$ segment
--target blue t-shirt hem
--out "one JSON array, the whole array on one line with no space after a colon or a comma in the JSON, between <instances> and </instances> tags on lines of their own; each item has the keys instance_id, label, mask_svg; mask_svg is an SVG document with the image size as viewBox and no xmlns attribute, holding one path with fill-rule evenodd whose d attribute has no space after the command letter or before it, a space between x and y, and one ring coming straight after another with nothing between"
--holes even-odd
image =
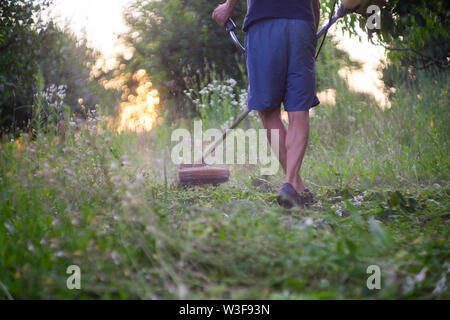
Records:
<instances>
[{"instance_id":1,"label":"blue t-shirt hem","mask_svg":"<svg viewBox=\"0 0 450 320\"><path fill-rule=\"evenodd\" d=\"M275 1L271 0L248 0L248 9L243 28L246 33L251 24L259 20L274 18L297 19L315 22L311 0L279 0Z\"/></svg>"}]
</instances>

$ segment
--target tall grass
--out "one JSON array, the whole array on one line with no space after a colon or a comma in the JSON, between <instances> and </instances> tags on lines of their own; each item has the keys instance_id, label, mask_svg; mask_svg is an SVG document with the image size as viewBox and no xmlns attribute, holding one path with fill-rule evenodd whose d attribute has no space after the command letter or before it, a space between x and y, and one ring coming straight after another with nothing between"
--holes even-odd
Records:
<instances>
[{"instance_id":1,"label":"tall grass","mask_svg":"<svg viewBox=\"0 0 450 320\"><path fill-rule=\"evenodd\" d=\"M109 129L100 116L90 114L87 120L68 119L67 132L62 137L57 131L23 135L14 141L4 135L0 148L0 298L136 298L140 299L219 298L291 299L316 298L448 298L449 236L448 75L422 76L414 87L407 85L399 86L391 98L392 107L382 111L369 96L353 93L341 79L319 70L321 88L334 87L337 93L336 106L324 105L316 109L312 122L311 142L303 170L308 185L316 194L319 202L310 209L284 211L275 204L275 195L283 179L282 174L260 180L256 166L233 166L231 183L217 187L180 188L176 182L176 168L168 159L166 149L170 142L171 127L166 124L147 134L117 133ZM382 271L382 290L370 291L366 285L368 265L379 265ZM66 268L74 264L80 266L82 274L82 290L68 290ZM212 125L214 119L205 113L202 117ZM220 108L218 95L211 100ZM332 60L326 70L337 68ZM204 98L211 99L211 92L203 92Z\"/></svg>"}]
</instances>

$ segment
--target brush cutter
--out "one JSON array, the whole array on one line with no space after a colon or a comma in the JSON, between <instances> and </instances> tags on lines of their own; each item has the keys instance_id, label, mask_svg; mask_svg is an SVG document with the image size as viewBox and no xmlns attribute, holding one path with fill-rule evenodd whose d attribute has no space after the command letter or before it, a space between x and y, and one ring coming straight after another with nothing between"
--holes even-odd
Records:
<instances>
[{"instance_id":1,"label":"brush cutter","mask_svg":"<svg viewBox=\"0 0 450 320\"><path fill-rule=\"evenodd\" d=\"M250 112L250 110L246 110L235 120L229 128L224 131L222 137L214 142L203 154L201 159L199 159L192 164L185 164L181 165L178 173L180 184L186 186L209 184L217 185L218 184L228 182L230 174L228 169L219 167L213 167L205 164L205 159L226 139L230 132L238 126L247 116ZM234 31L236 27L235 23L230 18L226 24L226 30L232 40L239 50L245 52L244 48L240 43Z\"/></svg>"},{"instance_id":2,"label":"brush cutter","mask_svg":"<svg viewBox=\"0 0 450 320\"><path fill-rule=\"evenodd\" d=\"M209 166L205 164L205 158L209 156L227 137L231 131L237 127L247 116L251 110L247 110L241 114L223 134L221 138L217 140L203 153L202 158L197 160L194 164L185 164L181 165L178 173L180 184L184 186L211 184L215 185L229 181L230 174L228 169L224 168ZM319 54L325 40L329 28L337 22L341 18L350 13L356 12L358 10L363 6L367 7L368 3L371 1L379 2L385 0L343 0L341 5L335 17L334 15L333 17L337 0L335 0L328 24L323 27L317 34L317 38L324 37L317 53L316 59ZM245 53L245 48L242 46L235 33L236 25L230 18L226 24L226 30L232 40L238 49Z\"/></svg>"}]
</instances>

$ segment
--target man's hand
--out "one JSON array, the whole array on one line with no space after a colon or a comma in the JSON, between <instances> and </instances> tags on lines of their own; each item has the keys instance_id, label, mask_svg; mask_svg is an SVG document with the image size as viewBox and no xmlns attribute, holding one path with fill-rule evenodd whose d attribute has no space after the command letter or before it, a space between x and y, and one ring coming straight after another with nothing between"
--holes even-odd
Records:
<instances>
[{"instance_id":1,"label":"man's hand","mask_svg":"<svg viewBox=\"0 0 450 320\"><path fill-rule=\"evenodd\" d=\"M229 5L227 1L226 3L219 5L214 11L212 15L212 17L219 25L223 27L231 16L232 14L232 10Z\"/></svg>"},{"instance_id":2,"label":"man's hand","mask_svg":"<svg viewBox=\"0 0 450 320\"><path fill-rule=\"evenodd\" d=\"M223 27L232 15L235 7L239 1L240 0L228 0L227 2L218 6L214 11L212 15L212 17L219 25Z\"/></svg>"}]
</instances>

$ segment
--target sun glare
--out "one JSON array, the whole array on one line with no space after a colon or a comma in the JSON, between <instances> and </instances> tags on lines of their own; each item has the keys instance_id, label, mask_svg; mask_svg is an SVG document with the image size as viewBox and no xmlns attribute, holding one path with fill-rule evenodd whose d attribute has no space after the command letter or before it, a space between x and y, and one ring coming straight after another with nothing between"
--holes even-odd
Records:
<instances>
[{"instance_id":1,"label":"sun glare","mask_svg":"<svg viewBox=\"0 0 450 320\"><path fill-rule=\"evenodd\" d=\"M362 70L357 70L343 66L339 72L340 76L347 80L351 89L357 92L365 93L372 96L381 108L389 108L391 106L384 83L382 79L382 74L379 67L386 61L386 52L384 48L371 44L366 40L367 36L363 30L357 28L359 34L364 40L360 42L356 37L351 37L347 35L343 35L339 32L332 32L337 41L337 47L347 52L352 60L358 61L362 63Z\"/></svg>"},{"instance_id":2,"label":"sun glare","mask_svg":"<svg viewBox=\"0 0 450 320\"><path fill-rule=\"evenodd\" d=\"M118 132L129 131L137 132L139 133L151 131L160 120L157 109L160 103L159 94L157 90L152 88L152 84L145 70L139 70L133 75L133 79L139 84L134 95L130 90L125 90L123 95L124 101L120 105L118 124Z\"/></svg>"}]
</instances>

